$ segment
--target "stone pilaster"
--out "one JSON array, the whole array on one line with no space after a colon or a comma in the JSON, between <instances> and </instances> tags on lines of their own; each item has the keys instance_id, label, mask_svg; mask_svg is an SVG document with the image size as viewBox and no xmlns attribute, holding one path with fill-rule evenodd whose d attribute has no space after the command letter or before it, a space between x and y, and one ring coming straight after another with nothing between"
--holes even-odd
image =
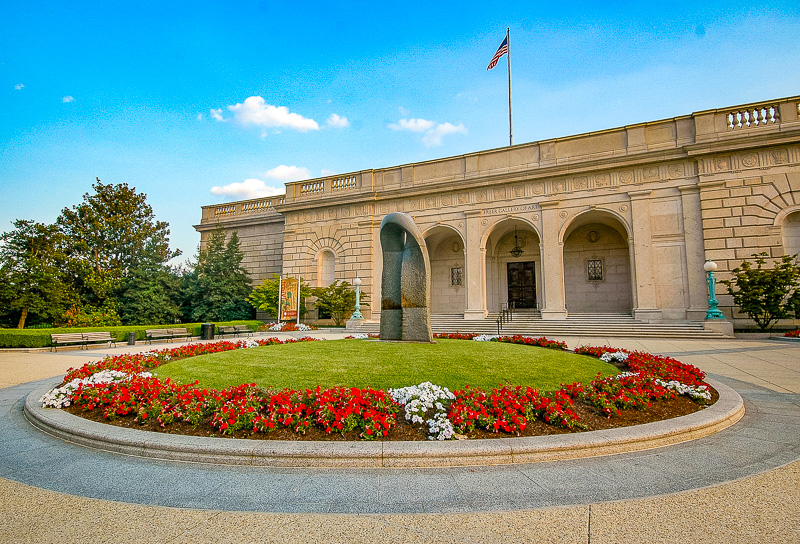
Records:
<instances>
[{"instance_id":1,"label":"stone pilaster","mask_svg":"<svg viewBox=\"0 0 800 544\"><path fill-rule=\"evenodd\" d=\"M541 312L543 320L555 320L566 319L563 265L563 242L560 238L559 230L560 224L558 208L560 201L540 202L542 210L542 267L544 291L544 299Z\"/></svg>"},{"instance_id":2,"label":"stone pilaster","mask_svg":"<svg viewBox=\"0 0 800 544\"><path fill-rule=\"evenodd\" d=\"M706 299L705 274L703 269L704 259L704 243L702 231L702 220L699 188L695 185L680 186L683 217L683 224L687 271L688 297L687 320L700 321L704 320L707 307Z\"/></svg>"},{"instance_id":3,"label":"stone pilaster","mask_svg":"<svg viewBox=\"0 0 800 544\"><path fill-rule=\"evenodd\" d=\"M464 314L465 320L481 320L487 315L485 288L486 277L485 272L485 248L481 247L481 227L480 223L482 215L480 210L465 211L465 269L466 291L466 308Z\"/></svg>"},{"instance_id":4,"label":"stone pilaster","mask_svg":"<svg viewBox=\"0 0 800 544\"><path fill-rule=\"evenodd\" d=\"M652 247L650 204L650 190L628 192L631 201L632 226L633 234L633 252L636 257L634 269L634 273L636 288L636 298L634 302L633 314L635 318L645 321L660 321L662 317L661 312L656 303L655 274Z\"/></svg>"}]
</instances>

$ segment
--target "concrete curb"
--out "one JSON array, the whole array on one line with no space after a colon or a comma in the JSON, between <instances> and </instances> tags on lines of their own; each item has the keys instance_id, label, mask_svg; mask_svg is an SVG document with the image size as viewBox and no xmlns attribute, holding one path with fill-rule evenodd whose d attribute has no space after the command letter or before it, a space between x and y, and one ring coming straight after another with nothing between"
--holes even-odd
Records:
<instances>
[{"instance_id":1,"label":"concrete curb","mask_svg":"<svg viewBox=\"0 0 800 544\"><path fill-rule=\"evenodd\" d=\"M213 438L140 431L90 421L56 409L42 408L38 400L55 385L38 387L27 396L23 410L29 422L41 431L67 441L99 450L150 458L212 464L281 467L352 468L409 468L488 465L540 462L582 458L617 454L671 445L708 436L736 423L744 414L744 404L740 395L728 386L709 378L708 382L719 392L719 400L712 406L682 417L631 427L570 434L528 437L438 442L314 442Z\"/></svg>"}]
</instances>

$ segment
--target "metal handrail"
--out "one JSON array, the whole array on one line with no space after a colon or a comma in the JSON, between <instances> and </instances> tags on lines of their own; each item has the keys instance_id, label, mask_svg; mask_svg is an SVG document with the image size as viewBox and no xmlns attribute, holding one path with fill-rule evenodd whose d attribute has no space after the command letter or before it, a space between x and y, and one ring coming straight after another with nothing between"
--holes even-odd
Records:
<instances>
[{"instance_id":1,"label":"metal handrail","mask_svg":"<svg viewBox=\"0 0 800 544\"><path fill-rule=\"evenodd\" d=\"M502 303L505 307L500 309L498 318L496 322L497 327L497 331L498 337L501 333L503 323L511 322L513 318L513 313L515 309L515 303L516 302L512 301L507 303Z\"/></svg>"}]
</instances>

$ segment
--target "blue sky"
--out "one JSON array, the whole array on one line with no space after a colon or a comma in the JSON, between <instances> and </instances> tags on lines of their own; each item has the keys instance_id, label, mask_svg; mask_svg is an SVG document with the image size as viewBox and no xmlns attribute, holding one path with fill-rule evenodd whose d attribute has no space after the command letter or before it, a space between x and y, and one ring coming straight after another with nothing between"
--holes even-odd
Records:
<instances>
[{"instance_id":1,"label":"blue sky","mask_svg":"<svg viewBox=\"0 0 800 544\"><path fill-rule=\"evenodd\" d=\"M390 166L504 146L508 141L506 60L487 73L486 66L510 26L515 144L683 115L696 111L800 94L800 2L662 2L651 4L615 2L300 2L250 1L94 2L65 3L30 0L5 4L0 24L0 175L0 231L11 230L14 218L53 222L63 208L79 203L97 176L105 183L126 183L147 194L158 219L170 222L172 246L184 251L180 261L196 255L200 206L282 191L284 181Z\"/></svg>"}]
</instances>

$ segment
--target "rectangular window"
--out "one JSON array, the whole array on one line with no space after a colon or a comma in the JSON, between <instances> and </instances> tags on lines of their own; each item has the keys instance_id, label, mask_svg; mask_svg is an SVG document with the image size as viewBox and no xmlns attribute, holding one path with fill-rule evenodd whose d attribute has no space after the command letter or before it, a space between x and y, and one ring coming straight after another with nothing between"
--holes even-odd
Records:
<instances>
[{"instance_id":1,"label":"rectangular window","mask_svg":"<svg viewBox=\"0 0 800 544\"><path fill-rule=\"evenodd\" d=\"M457 266L455 267L451 267L451 275L450 282L451 286L463 286L463 274L462 267Z\"/></svg>"},{"instance_id":2,"label":"rectangular window","mask_svg":"<svg viewBox=\"0 0 800 544\"><path fill-rule=\"evenodd\" d=\"M588 259L588 265L587 269L588 273L588 281L603 281L603 263L601 259Z\"/></svg>"}]
</instances>

